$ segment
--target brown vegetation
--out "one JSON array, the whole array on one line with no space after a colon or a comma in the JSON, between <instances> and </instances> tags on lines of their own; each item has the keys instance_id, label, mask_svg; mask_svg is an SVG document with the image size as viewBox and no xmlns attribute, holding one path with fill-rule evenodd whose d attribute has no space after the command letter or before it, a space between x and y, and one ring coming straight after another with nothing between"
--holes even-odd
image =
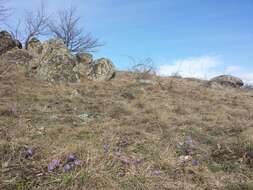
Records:
<instances>
[{"instance_id":1,"label":"brown vegetation","mask_svg":"<svg viewBox=\"0 0 253 190\"><path fill-rule=\"evenodd\" d=\"M236 190L253 188L252 154L253 146L253 96L252 91L231 88L215 89L208 87L206 81L175 78L167 78L151 77L158 83L150 84L144 84L136 80L136 74L123 72L117 74L114 80L106 82L85 81L79 84L51 85L41 81L29 80L15 70L14 64L8 73L2 74L5 68L0 69L0 178L0 189L112 189L137 190L170 189L177 190L219 189ZM71 153L76 155L83 163L65 173L62 167ZM51 172L48 172L47 166L54 159L60 160L60 166Z\"/></svg>"}]
</instances>

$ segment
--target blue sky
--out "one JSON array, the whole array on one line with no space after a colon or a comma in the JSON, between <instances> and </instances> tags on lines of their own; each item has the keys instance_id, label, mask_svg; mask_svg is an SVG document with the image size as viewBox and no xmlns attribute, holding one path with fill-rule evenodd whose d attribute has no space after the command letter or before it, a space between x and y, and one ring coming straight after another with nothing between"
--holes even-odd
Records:
<instances>
[{"instance_id":1,"label":"blue sky","mask_svg":"<svg viewBox=\"0 0 253 190\"><path fill-rule=\"evenodd\" d=\"M78 8L78 13L82 18L82 26L92 33L106 44L99 52L95 53L95 57L107 57L112 59L118 69L129 69L131 66L131 61L128 56L134 57L137 61L148 57L153 59L158 71L161 75L168 75L174 72L178 72L185 76L190 76L204 78L209 78L218 74L233 74L241 77L245 80L253 83L253 26L252 22L253 18L253 0L146 0L44 0L49 12L56 12L58 9L67 8L72 4ZM40 4L40 0L13 0L8 4L15 10L12 18L12 22L23 14L24 9L30 9L34 8Z\"/></svg>"}]
</instances>

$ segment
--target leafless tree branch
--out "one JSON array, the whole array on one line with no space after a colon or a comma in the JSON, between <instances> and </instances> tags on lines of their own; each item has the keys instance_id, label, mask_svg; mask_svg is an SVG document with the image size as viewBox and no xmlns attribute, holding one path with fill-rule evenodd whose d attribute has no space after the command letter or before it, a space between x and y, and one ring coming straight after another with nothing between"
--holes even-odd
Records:
<instances>
[{"instance_id":1,"label":"leafless tree branch","mask_svg":"<svg viewBox=\"0 0 253 190\"><path fill-rule=\"evenodd\" d=\"M49 29L52 34L56 37L63 40L66 45L70 51L74 53L83 51L90 52L95 51L96 48L101 46L104 44L99 43L98 39L92 37L91 33L87 33L85 34L83 29L79 27L79 25L80 17L79 17L75 15L76 11L76 8L72 7L69 9L67 9L58 13L59 18L58 22L51 22L49 25Z\"/></svg>"},{"instance_id":2,"label":"leafless tree branch","mask_svg":"<svg viewBox=\"0 0 253 190\"><path fill-rule=\"evenodd\" d=\"M23 41L24 39L22 37L21 27L22 23L21 19L18 19L17 24L14 26L12 26L8 24L6 24L6 26L8 29L8 30L11 34L13 38L19 40L19 41Z\"/></svg>"},{"instance_id":3,"label":"leafless tree branch","mask_svg":"<svg viewBox=\"0 0 253 190\"><path fill-rule=\"evenodd\" d=\"M24 24L26 36L25 39L25 47L27 48L29 42L33 37L37 37L42 35L46 35L49 21L49 18L45 10L45 7L43 3L41 3L41 5L37 10L31 11L27 11L26 14Z\"/></svg>"}]
</instances>

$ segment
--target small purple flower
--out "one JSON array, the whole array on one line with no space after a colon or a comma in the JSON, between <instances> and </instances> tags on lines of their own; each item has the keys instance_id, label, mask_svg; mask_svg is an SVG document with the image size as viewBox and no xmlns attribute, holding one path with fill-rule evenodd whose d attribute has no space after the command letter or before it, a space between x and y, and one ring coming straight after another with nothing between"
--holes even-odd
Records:
<instances>
[{"instance_id":1,"label":"small purple flower","mask_svg":"<svg viewBox=\"0 0 253 190\"><path fill-rule=\"evenodd\" d=\"M67 161L69 162L73 162L78 159L77 158L74 154L73 154L71 154L67 157Z\"/></svg>"},{"instance_id":2,"label":"small purple flower","mask_svg":"<svg viewBox=\"0 0 253 190\"><path fill-rule=\"evenodd\" d=\"M104 153L108 153L109 152L109 148L110 148L109 144L105 144L103 145Z\"/></svg>"},{"instance_id":3,"label":"small purple flower","mask_svg":"<svg viewBox=\"0 0 253 190\"><path fill-rule=\"evenodd\" d=\"M188 136L185 141L186 144L189 145L193 145L193 141L191 137L192 136Z\"/></svg>"},{"instance_id":4,"label":"small purple flower","mask_svg":"<svg viewBox=\"0 0 253 190\"><path fill-rule=\"evenodd\" d=\"M69 164L65 164L63 168L64 173L65 172L69 172L67 171L71 170L71 165Z\"/></svg>"},{"instance_id":5,"label":"small purple flower","mask_svg":"<svg viewBox=\"0 0 253 190\"><path fill-rule=\"evenodd\" d=\"M192 160L192 165L195 166L199 165L199 161L197 160Z\"/></svg>"},{"instance_id":6,"label":"small purple flower","mask_svg":"<svg viewBox=\"0 0 253 190\"><path fill-rule=\"evenodd\" d=\"M82 164L82 161L77 159L77 160L74 161L74 165L79 166Z\"/></svg>"},{"instance_id":7,"label":"small purple flower","mask_svg":"<svg viewBox=\"0 0 253 190\"><path fill-rule=\"evenodd\" d=\"M140 159L134 159L132 162L133 165L137 166L142 163L142 160Z\"/></svg>"},{"instance_id":8,"label":"small purple flower","mask_svg":"<svg viewBox=\"0 0 253 190\"><path fill-rule=\"evenodd\" d=\"M155 176L160 176L161 175L161 171L157 169L156 169L152 171L152 175Z\"/></svg>"},{"instance_id":9,"label":"small purple flower","mask_svg":"<svg viewBox=\"0 0 253 190\"><path fill-rule=\"evenodd\" d=\"M25 158L29 158L33 156L33 150L31 148L27 148L24 152L24 156Z\"/></svg>"},{"instance_id":10,"label":"small purple flower","mask_svg":"<svg viewBox=\"0 0 253 190\"><path fill-rule=\"evenodd\" d=\"M60 160L56 159L55 159L51 161L48 166L48 172L51 172L58 167L59 167L60 163Z\"/></svg>"}]
</instances>

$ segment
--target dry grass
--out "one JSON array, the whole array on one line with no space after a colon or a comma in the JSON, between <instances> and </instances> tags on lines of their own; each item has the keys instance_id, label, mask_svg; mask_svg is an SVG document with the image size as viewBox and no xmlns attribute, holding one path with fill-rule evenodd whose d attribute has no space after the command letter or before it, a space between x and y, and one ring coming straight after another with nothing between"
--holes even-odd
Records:
<instances>
[{"instance_id":1,"label":"dry grass","mask_svg":"<svg viewBox=\"0 0 253 190\"><path fill-rule=\"evenodd\" d=\"M237 89L213 89L207 86L205 81L175 78L163 78L153 77L157 84L144 84L136 81L133 73L119 73L115 79L107 83L87 82L79 84L59 85L52 85L38 81L25 78L20 74L14 72L0 77L0 161L1 165L0 182L0 189L16 189L20 190L33 189L89 189L156 190L165 189L178 190L219 189L236 190L243 189L248 190L253 189L253 161L247 155L253 148L253 92ZM61 167L50 173L47 170L47 165L54 159L60 159L62 167L69 153L75 153L83 164L68 172L64 172ZM28 158L24 156L24 151L28 148L33 148L33 155ZM182 161L183 157L189 160Z\"/></svg>"}]
</instances>

